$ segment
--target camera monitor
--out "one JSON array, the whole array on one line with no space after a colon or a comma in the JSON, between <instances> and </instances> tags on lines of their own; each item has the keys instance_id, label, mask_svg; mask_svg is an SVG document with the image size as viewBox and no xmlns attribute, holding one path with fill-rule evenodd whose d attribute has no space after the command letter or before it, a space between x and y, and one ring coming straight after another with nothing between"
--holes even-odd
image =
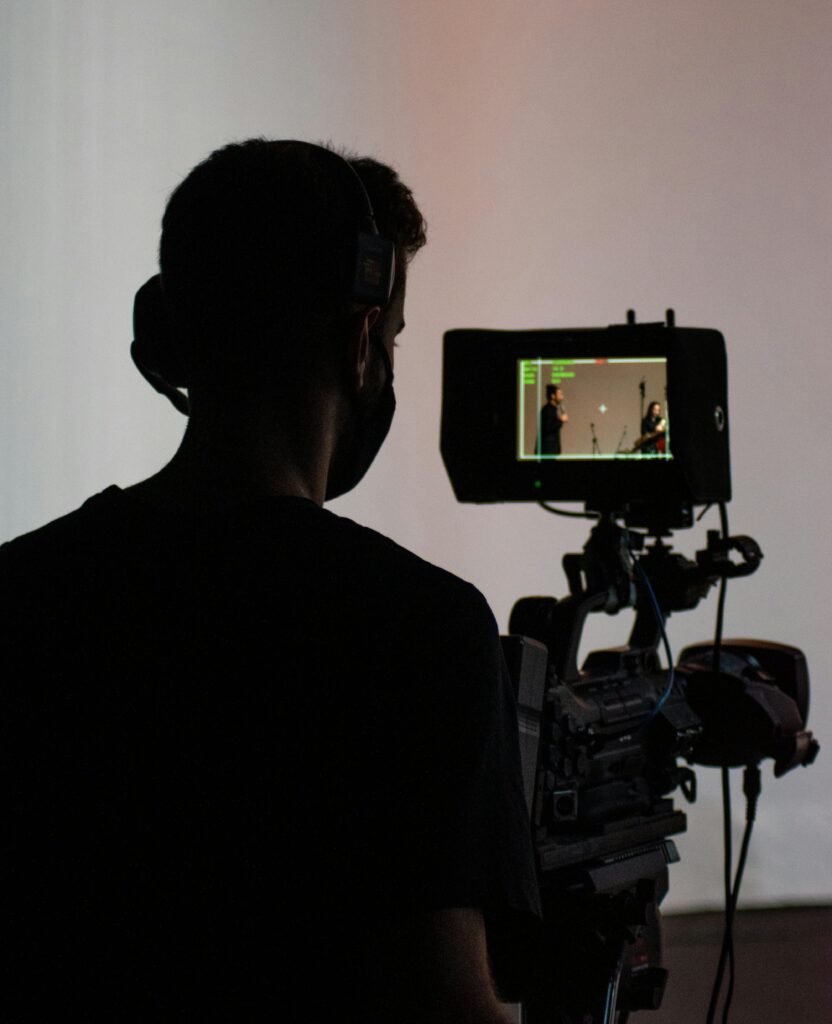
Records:
<instances>
[{"instance_id":1,"label":"camera monitor","mask_svg":"<svg viewBox=\"0 0 832 1024\"><path fill-rule=\"evenodd\" d=\"M730 499L725 343L719 331L650 324L603 328L519 331L455 330L445 333L441 449L457 498L462 501L584 501L590 508L622 512L632 505L680 506Z\"/></svg>"}]
</instances>

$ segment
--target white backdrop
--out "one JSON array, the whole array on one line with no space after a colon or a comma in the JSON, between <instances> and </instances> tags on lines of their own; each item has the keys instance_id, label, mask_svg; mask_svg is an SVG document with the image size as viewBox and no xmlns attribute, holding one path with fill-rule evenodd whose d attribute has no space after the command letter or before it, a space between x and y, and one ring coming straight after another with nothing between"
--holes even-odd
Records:
<instances>
[{"instance_id":1,"label":"white backdrop","mask_svg":"<svg viewBox=\"0 0 832 1024\"><path fill-rule=\"evenodd\" d=\"M832 370L832 198L832 8L826 0L147 0L0 0L0 409L2 486L0 541L41 524L111 483L129 484L155 471L174 451L184 422L133 370L128 354L132 293L154 271L159 221L166 196L194 163L226 141L256 135L332 140L394 163L416 193L430 224L430 241L411 271L406 333L395 366L399 409L390 440L362 487L333 506L476 583L490 600L502 628L516 596L566 591L559 558L584 544L586 526L554 519L534 507L456 505L438 454L441 336L447 328L601 325L621 321L628 306L653 320L673 305L680 324L720 328L728 344L735 500L730 509L732 529L756 536L767 556L758 574L729 588L726 634L764 637L799 645L808 655L814 689L811 725L827 747L814 767L774 781L768 768L743 892L745 904L832 899L829 791L832 785L829 625L830 508L828 383ZM667 908L715 907L721 900L720 817L717 772L700 770L701 801L692 809ZM716 601L670 621L673 649L711 634ZM592 622L586 647L623 642L630 623L624 616ZM677 535L676 547L690 554L705 538L701 529Z\"/></svg>"}]
</instances>

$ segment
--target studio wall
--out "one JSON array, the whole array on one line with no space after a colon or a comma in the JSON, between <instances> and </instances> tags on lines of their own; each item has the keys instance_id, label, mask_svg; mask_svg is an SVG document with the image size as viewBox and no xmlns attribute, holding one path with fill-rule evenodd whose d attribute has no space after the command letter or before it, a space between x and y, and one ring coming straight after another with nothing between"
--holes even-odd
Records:
<instances>
[{"instance_id":1,"label":"studio wall","mask_svg":"<svg viewBox=\"0 0 832 1024\"><path fill-rule=\"evenodd\" d=\"M559 521L534 506L456 505L438 453L442 332L453 327L599 326L622 321L628 308L653 321L673 306L679 324L720 329L727 339L734 490L730 526L759 540L766 557L758 574L729 586L726 634L776 639L804 648L815 689L810 723L823 744L832 742L829 509L832 237L832 7L824 0L410 0L0 0L0 469L0 541L69 511L111 483L126 485L149 475L173 454L185 421L136 374L128 356L133 291L154 272L159 223L166 196L193 164L224 142L256 135L327 140L392 162L413 188L429 222L429 244L413 265L408 286L407 328L396 356L398 411L390 439L362 486L331 508L375 528L479 586L504 629L517 596L565 592L559 559L585 542L586 524ZM832 900L832 761L823 749L816 766L774 781L768 767L743 891L747 905ZM665 906L676 909L715 907L721 902L721 815L717 772L704 770ZM673 650L712 634L716 597L696 611L669 620ZM623 642L630 621L624 615L592 621L585 648ZM678 549L690 555L716 523L712 512L700 526L674 538Z\"/></svg>"}]
</instances>

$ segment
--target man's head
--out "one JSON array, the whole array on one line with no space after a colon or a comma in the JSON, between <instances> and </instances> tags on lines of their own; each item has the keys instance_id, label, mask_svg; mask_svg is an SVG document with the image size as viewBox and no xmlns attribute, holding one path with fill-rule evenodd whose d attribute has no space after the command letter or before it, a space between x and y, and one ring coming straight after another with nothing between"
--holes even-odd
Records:
<instances>
[{"instance_id":1,"label":"man's head","mask_svg":"<svg viewBox=\"0 0 832 1024\"><path fill-rule=\"evenodd\" d=\"M392 386L394 338L402 328L407 264L425 242L426 226L411 193L390 167L368 158L355 158L303 142L255 139L221 148L191 171L169 200L163 219L160 252L160 274L138 292L134 311L135 339L131 352L142 374L183 412L190 412L189 428L174 463L184 465L181 454L217 471L221 454L227 467L274 492L334 497L355 485L369 465L387 431L395 403ZM188 387L187 399L177 388Z\"/></svg>"},{"instance_id":2,"label":"man's head","mask_svg":"<svg viewBox=\"0 0 832 1024\"><path fill-rule=\"evenodd\" d=\"M564 396L560 387L556 385L548 385L546 389L547 399L548 403L554 405L558 405L563 402Z\"/></svg>"},{"instance_id":3,"label":"man's head","mask_svg":"<svg viewBox=\"0 0 832 1024\"><path fill-rule=\"evenodd\" d=\"M171 195L163 220L160 253L162 284L177 348L185 364L189 387L247 389L267 374L278 382L321 371L320 356L351 328L361 309L352 295L358 232L366 231L367 207L358 181L339 155L308 143L255 139L223 147L194 169ZM349 163L361 180L372 204L379 235L394 242L397 268L391 299L374 319L373 328L379 336L390 329L389 314L400 316L407 264L425 240L425 224L410 192L392 169L373 160L348 157Z\"/></svg>"},{"instance_id":4,"label":"man's head","mask_svg":"<svg viewBox=\"0 0 832 1024\"><path fill-rule=\"evenodd\" d=\"M662 408L660 403L655 401L650 403L648 410L648 416L651 418L660 418L661 416Z\"/></svg>"}]
</instances>

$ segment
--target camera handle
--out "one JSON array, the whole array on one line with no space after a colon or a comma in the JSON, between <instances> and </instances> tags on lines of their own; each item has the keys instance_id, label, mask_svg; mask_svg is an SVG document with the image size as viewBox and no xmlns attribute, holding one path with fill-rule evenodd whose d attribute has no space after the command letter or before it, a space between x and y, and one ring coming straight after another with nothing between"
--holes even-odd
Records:
<instances>
[{"instance_id":1,"label":"camera handle","mask_svg":"<svg viewBox=\"0 0 832 1024\"><path fill-rule=\"evenodd\" d=\"M557 677L561 682L570 683L582 678L577 663L580 641L588 613L602 610L613 615L622 608L635 605L637 600L637 590L634 580L634 550L640 549L644 536L619 526L613 513L603 513L593 528L582 553L568 553L563 556L562 563L571 594L560 600L549 597L528 597L519 599L513 607L509 624L509 633L531 637L546 645Z\"/></svg>"},{"instance_id":2,"label":"camera handle","mask_svg":"<svg viewBox=\"0 0 832 1024\"><path fill-rule=\"evenodd\" d=\"M695 553L695 562L674 551L658 537L639 559L639 567L648 580L663 619L673 612L695 608L719 580L751 575L759 567L763 554L757 542L749 536L741 535L723 538L718 530L709 530L707 534L707 547ZM653 648L658 646L661 631L657 621L655 609L648 597L644 583L640 583L638 597L635 603L637 614L629 642L632 647ZM732 561L731 552L739 554L739 561Z\"/></svg>"},{"instance_id":3,"label":"camera handle","mask_svg":"<svg viewBox=\"0 0 832 1024\"><path fill-rule=\"evenodd\" d=\"M518 600L512 610L509 623L509 634L529 637L545 645L550 653L551 664L558 679L563 682L574 682L581 678L577 663L578 650L585 620L589 613L603 609L607 602L607 593L596 594L572 595L558 601L551 597L525 597Z\"/></svg>"},{"instance_id":4,"label":"camera handle","mask_svg":"<svg viewBox=\"0 0 832 1024\"><path fill-rule=\"evenodd\" d=\"M653 602L634 570L636 558L644 575L649 581L661 616L665 619L671 612L693 609L719 579L750 575L757 569L763 556L757 541L747 536L722 538L719 531L708 531L708 547L696 553L695 562L676 552L659 537L640 555L645 539L644 534L618 525L613 514L608 513L601 516L592 531L582 553L569 553L563 556L563 568L569 584L570 595L559 600L549 597L526 597L517 601L512 611L509 626L509 633L528 636L546 645L559 681L570 683L582 678L577 661L580 642L587 615L601 610L613 615L623 607L636 607L636 617L629 639L629 648L649 651L658 649L661 632ZM731 552L739 554L740 561L732 561Z\"/></svg>"},{"instance_id":5,"label":"camera handle","mask_svg":"<svg viewBox=\"0 0 832 1024\"><path fill-rule=\"evenodd\" d=\"M706 550L696 553L697 566L709 577L732 578L749 575L756 571L764 555L757 542L749 536L743 535L733 536L723 539L719 531L709 530L707 535L708 541ZM730 558L730 551L738 552L742 560L734 563Z\"/></svg>"}]
</instances>

